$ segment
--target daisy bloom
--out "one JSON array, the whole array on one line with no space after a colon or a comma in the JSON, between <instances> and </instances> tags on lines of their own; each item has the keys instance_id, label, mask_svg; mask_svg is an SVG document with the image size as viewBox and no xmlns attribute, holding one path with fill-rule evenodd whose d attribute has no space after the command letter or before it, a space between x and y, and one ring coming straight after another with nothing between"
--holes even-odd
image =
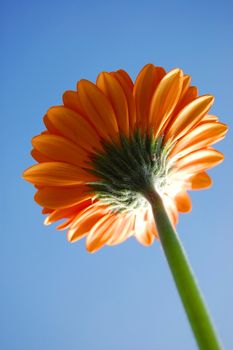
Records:
<instances>
[{"instance_id":1,"label":"daisy bloom","mask_svg":"<svg viewBox=\"0 0 233 350\"><path fill-rule=\"evenodd\" d=\"M44 224L49 224L62 219L67 220L58 226L58 230L68 229L67 237L70 242L74 242L86 236L86 248L93 253L104 245L117 245L133 235L142 245L151 245L158 235L151 208L146 198L149 190L154 187L162 198L171 221L175 226L178 220L178 212L189 212L191 208L191 201L187 191L208 188L211 184L211 179L205 171L223 161L223 154L212 148L213 144L223 138L227 130L227 126L219 122L216 116L209 114L214 98L210 95L198 96L197 88L190 84L191 78L179 69L174 69L167 73L163 68L148 64L141 70L134 84L126 72L122 70L108 73L104 72L99 75L95 84L87 80L80 80L77 85L77 91L66 91L63 96L63 105L50 108L44 118L46 130L32 139L32 155L38 164L31 167L24 172L24 178L35 185L38 191L35 196L35 201L44 208L43 213L48 215Z\"/></svg>"},{"instance_id":2,"label":"daisy bloom","mask_svg":"<svg viewBox=\"0 0 233 350\"><path fill-rule=\"evenodd\" d=\"M75 242L86 236L86 247L89 252L95 252L105 245L117 245L133 235L142 245L151 245L155 238L159 238L186 312L200 349L211 350L221 350L220 344L184 251L175 229L179 212L185 213L191 211L191 201L187 191L205 189L211 186L211 177L205 172L223 161L223 154L212 148L213 144L222 139L227 131L227 126L219 122L217 117L209 113L214 100L212 95L199 96L197 88L191 85L191 77L183 73L181 69L176 69L166 72L163 68L148 64L140 71L134 83L125 71L103 72L97 77L96 84L84 79L78 82L76 91L66 91L63 96L63 105L50 108L44 117L45 131L32 139L32 156L38 163L25 171L22 177L36 186L35 201L43 207L43 213L48 215L45 221L47 225L63 219L57 230L68 229L67 237L70 242Z\"/></svg>"}]
</instances>

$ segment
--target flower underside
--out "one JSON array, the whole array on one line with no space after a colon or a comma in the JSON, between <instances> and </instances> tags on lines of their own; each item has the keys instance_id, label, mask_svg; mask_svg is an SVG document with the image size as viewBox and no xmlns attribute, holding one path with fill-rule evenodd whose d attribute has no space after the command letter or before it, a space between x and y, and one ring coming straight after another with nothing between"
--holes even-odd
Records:
<instances>
[{"instance_id":1,"label":"flower underside","mask_svg":"<svg viewBox=\"0 0 233 350\"><path fill-rule=\"evenodd\" d=\"M143 132L138 128L129 138L122 134L120 136L120 142L104 142L103 147L105 152L93 155L91 164L93 169L88 169L88 171L99 177L101 181L88 183L97 198L102 202L110 206L113 211L129 211L148 204L143 195L155 187L158 191L165 186L171 167L168 161L169 148L168 143L164 145L162 136L156 139L154 138L152 129L150 133Z\"/></svg>"},{"instance_id":2,"label":"flower underside","mask_svg":"<svg viewBox=\"0 0 233 350\"><path fill-rule=\"evenodd\" d=\"M24 172L23 177L36 187L35 201L43 208L42 213L48 215L44 223L49 224L65 219L56 229L60 230L67 229L67 238L71 243L85 237L87 250L93 253L105 245L116 245L133 236L143 245L151 245L158 234L149 202L151 193L156 191L162 199L172 224L177 225L179 214L190 212L192 205L188 191L210 188L212 181L206 171L221 163L225 156L211 146L223 138L227 131L227 126L219 121L217 116L208 113L215 99L210 95L199 96L197 87L191 85L191 77L178 68L167 72L163 68L148 64L140 71L134 83L125 70L100 73L95 83L82 78L77 85L77 90L64 92L62 105L49 108L44 117L44 122L46 129L32 139L33 148L31 154L37 163Z\"/></svg>"}]
</instances>

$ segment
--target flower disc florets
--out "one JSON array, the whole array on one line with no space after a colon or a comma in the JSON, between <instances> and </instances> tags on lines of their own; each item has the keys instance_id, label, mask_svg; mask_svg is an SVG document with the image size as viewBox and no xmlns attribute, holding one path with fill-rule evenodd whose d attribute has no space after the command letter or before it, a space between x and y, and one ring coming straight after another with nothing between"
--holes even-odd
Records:
<instances>
[{"instance_id":1,"label":"flower disc florets","mask_svg":"<svg viewBox=\"0 0 233 350\"><path fill-rule=\"evenodd\" d=\"M163 137L155 139L152 131L148 134L138 129L128 138L121 133L120 142L104 142L103 147L105 152L93 155L91 164L94 170L88 170L99 177L101 181L89 183L92 189L96 194L96 198L109 205L113 211L129 211L148 204L143 195L154 187L159 190L165 186L169 173L171 169L169 165L168 156L168 147L163 145Z\"/></svg>"}]
</instances>

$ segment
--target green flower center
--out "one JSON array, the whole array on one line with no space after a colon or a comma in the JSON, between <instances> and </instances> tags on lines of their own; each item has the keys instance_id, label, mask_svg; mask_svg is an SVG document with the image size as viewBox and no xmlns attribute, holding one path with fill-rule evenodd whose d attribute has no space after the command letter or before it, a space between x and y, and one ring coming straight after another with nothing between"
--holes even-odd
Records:
<instances>
[{"instance_id":1,"label":"green flower center","mask_svg":"<svg viewBox=\"0 0 233 350\"><path fill-rule=\"evenodd\" d=\"M163 145L163 137L155 139L152 132L149 134L137 130L129 139L124 135L120 135L120 143L103 143L104 153L93 154L91 163L93 170L87 170L94 174L99 178L99 182L92 182L88 184L99 200L108 205L115 211L127 211L139 208L138 207L147 205L147 201L143 195L151 189L155 188L160 191L166 184L171 168L168 159L169 149L168 145Z\"/></svg>"}]
</instances>

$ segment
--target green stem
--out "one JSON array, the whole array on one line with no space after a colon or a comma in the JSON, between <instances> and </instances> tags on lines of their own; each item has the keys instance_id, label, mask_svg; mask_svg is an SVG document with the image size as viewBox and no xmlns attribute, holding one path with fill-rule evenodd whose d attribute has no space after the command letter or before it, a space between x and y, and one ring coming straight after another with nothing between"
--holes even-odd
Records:
<instances>
[{"instance_id":1,"label":"green stem","mask_svg":"<svg viewBox=\"0 0 233 350\"><path fill-rule=\"evenodd\" d=\"M196 281L179 238L169 219L162 200L156 191L148 191L145 195L147 199L151 204L160 240L170 268L188 318L200 350L218 350L222 349L204 302Z\"/></svg>"}]
</instances>

